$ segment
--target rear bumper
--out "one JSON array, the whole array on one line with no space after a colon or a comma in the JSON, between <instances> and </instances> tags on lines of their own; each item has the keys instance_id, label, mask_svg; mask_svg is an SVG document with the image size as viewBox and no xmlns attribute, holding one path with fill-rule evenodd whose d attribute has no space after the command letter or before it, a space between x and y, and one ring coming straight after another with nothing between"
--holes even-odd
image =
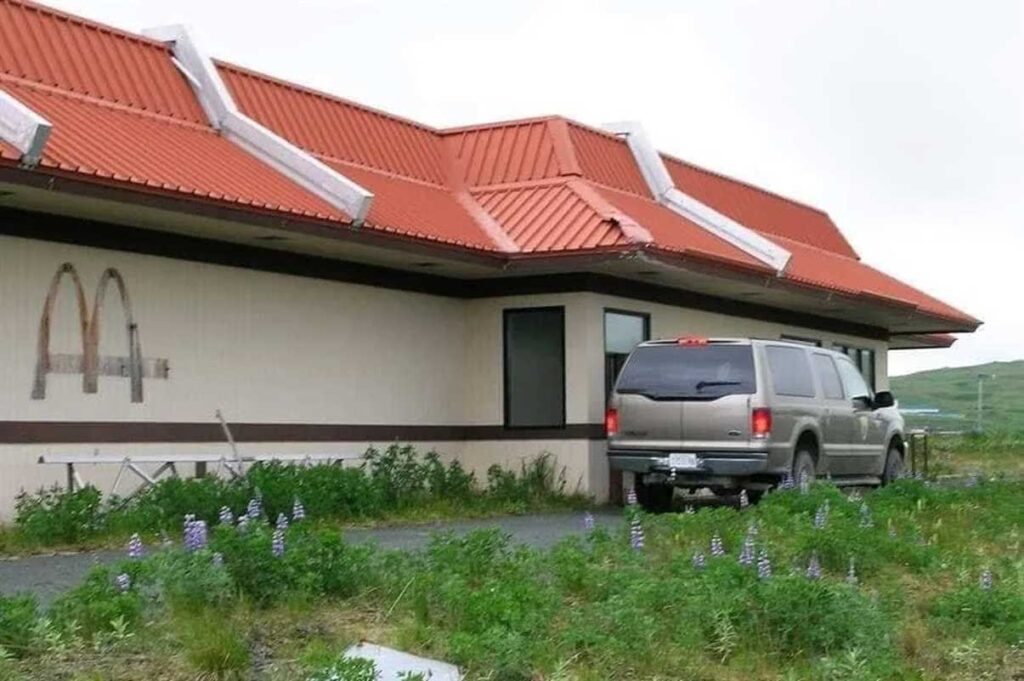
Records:
<instances>
[{"instance_id":1,"label":"rear bumper","mask_svg":"<svg viewBox=\"0 0 1024 681\"><path fill-rule=\"evenodd\" d=\"M612 468L641 474L656 473L672 476L680 480L702 481L708 478L719 477L739 477L770 473L768 463L768 452L745 451L741 454L733 454L717 452L697 453L698 467L694 469L678 469L674 471L670 468L668 454L664 452L646 452L609 450L608 454L609 462Z\"/></svg>"}]
</instances>

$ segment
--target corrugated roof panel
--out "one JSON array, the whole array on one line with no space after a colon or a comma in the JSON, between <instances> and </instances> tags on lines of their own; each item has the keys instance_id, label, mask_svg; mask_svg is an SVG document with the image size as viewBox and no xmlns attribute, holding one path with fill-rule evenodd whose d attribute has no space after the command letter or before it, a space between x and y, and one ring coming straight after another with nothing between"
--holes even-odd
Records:
<instances>
[{"instance_id":1,"label":"corrugated roof panel","mask_svg":"<svg viewBox=\"0 0 1024 681\"><path fill-rule=\"evenodd\" d=\"M366 222L366 226L432 240L492 250L497 247L483 229L457 200L451 190L386 174L351 165L327 160L328 164L375 195Z\"/></svg>"},{"instance_id":2,"label":"corrugated roof panel","mask_svg":"<svg viewBox=\"0 0 1024 681\"><path fill-rule=\"evenodd\" d=\"M436 184L444 184L447 178L443 167L442 140L438 133L424 126L334 97L280 81L230 65L218 63L217 67L240 109L246 114L303 149L327 157Z\"/></svg>"},{"instance_id":3,"label":"corrugated roof panel","mask_svg":"<svg viewBox=\"0 0 1024 681\"><path fill-rule=\"evenodd\" d=\"M746 226L768 235L775 235L817 246L848 257L856 257L856 253L828 215L820 210L731 178L726 177L671 157L663 157L667 168L677 188Z\"/></svg>"},{"instance_id":4,"label":"corrugated roof panel","mask_svg":"<svg viewBox=\"0 0 1024 681\"><path fill-rule=\"evenodd\" d=\"M0 72L13 76L128 106L203 124L206 119L188 84L172 63L169 51L158 43L43 7L14 0L0 0Z\"/></svg>"},{"instance_id":5,"label":"corrugated roof panel","mask_svg":"<svg viewBox=\"0 0 1024 681\"><path fill-rule=\"evenodd\" d=\"M297 185L208 128L64 94L3 82L0 86L52 122L53 130L45 148L41 166L82 173L104 179L263 208L345 221L347 217L329 204Z\"/></svg>"},{"instance_id":6,"label":"corrugated roof panel","mask_svg":"<svg viewBox=\"0 0 1024 681\"><path fill-rule=\"evenodd\" d=\"M656 246L676 251L699 253L720 261L730 261L740 265L769 271L763 263L727 242L715 236L703 228L651 199L636 196L632 194L605 188L597 188L600 194L615 207L631 217L651 234Z\"/></svg>"},{"instance_id":7,"label":"corrugated roof panel","mask_svg":"<svg viewBox=\"0 0 1024 681\"><path fill-rule=\"evenodd\" d=\"M610 135L575 124L569 123L569 132L583 176L598 183L646 197L651 197L650 191L636 163L632 153L625 142Z\"/></svg>"},{"instance_id":8,"label":"corrugated roof panel","mask_svg":"<svg viewBox=\"0 0 1024 681\"><path fill-rule=\"evenodd\" d=\"M565 184L546 184L522 188L474 192L474 197L503 228L524 252L551 252L623 245L629 244L616 224L601 214Z\"/></svg>"},{"instance_id":9,"label":"corrugated roof panel","mask_svg":"<svg viewBox=\"0 0 1024 681\"><path fill-rule=\"evenodd\" d=\"M534 120L521 123L462 130L451 135L449 142L466 183L471 186L482 186L539 180L558 176L560 172L547 120Z\"/></svg>"},{"instance_id":10,"label":"corrugated roof panel","mask_svg":"<svg viewBox=\"0 0 1024 681\"><path fill-rule=\"evenodd\" d=\"M853 258L843 256L790 239L775 237L777 242L792 253L792 257L784 275L786 279L819 288L823 288L857 296L867 296L888 300L894 303L917 307L930 314L953 320L972 320L969 315L928 295L923 292Z\"/></svg>"}]
</instances>

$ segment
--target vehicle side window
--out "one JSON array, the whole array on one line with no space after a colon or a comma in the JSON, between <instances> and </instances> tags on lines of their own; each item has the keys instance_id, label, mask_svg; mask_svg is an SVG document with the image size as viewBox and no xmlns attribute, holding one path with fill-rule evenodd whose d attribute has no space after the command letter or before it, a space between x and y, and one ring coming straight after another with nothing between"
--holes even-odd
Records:
<instances>
[{"instance_id":1,"label":"vehicle side window","mask_svg":"<svg viewBox=\"0 0 1024 681\"><path fill-rule=\"evenodd\" d=\"M815 389L810 366L807 357L806 351L800 348L780 346L766 346L766 354L775 394L778 395L804 397L815 397Z\"/></svg>"},{"instance_id":2,"label":"vehicle side window","mask_svg":"<svg viewBox=\"0 0 1024 681\"><path fill-rule=\"evenodd\" d=\"M842 399L844 396L842 384L834 362L830 356L822 354L813 354L813 361L815 370L821 382L823 389L825 398L830 399Z\"/></svg>"},{"instance_id":3,"label":"vehicle side window","mask_svg":"<svg viewBox=\"0 0 1024 681\"><path fill-rule=\"evenodd\" d=\"M872 397L872 392L860 372L849 359L844 357L836 359L836 364L844 387L847 395L852 398L865 397Z\"/></svg>"}]
</instances>

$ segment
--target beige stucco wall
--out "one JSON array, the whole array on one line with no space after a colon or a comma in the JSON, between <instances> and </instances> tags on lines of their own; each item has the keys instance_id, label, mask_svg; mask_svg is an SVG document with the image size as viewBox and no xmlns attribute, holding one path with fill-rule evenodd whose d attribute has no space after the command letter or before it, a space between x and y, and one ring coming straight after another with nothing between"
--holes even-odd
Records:
<instances>
[{"instance_id":1,"label":"beige stucco wall","mask_svg":"<svg viewBox=\"0 0 1024 681\"><path fill-rule=\"evenodd\" d=\"M612 308L650 313L653 337L688 334L777 336L783 332L878 349L879 386L886 382L885 347L882 343L604 295L575 293L464 300L2 236L0 238L0 421L136 421L213 423L219 408L230 422L260 423L444 425L499 425L503 422L502 349L503 310L518 307L564 305L566 324L566 419L569 424L601 424L604 410L603 309ZM49 375L46 400L31 400L40 313L52 276L64 261L75 264L90 303L103 270L116 266L127 282L145 357L170 360L169 380L146 379L144 404L131 403L127 379L101 376L98 394L83 394L81 375ZM493 462L512 466L545 450L556 455L570 488L604 498L609 484L602 441L552 439L417 443L423 451L432 447L448 457L458 457L482 477ZM35 464L40 453L91 453L93 445L0 445L0 518L9 515L14 494L21 488L64 482L64 471ZM65 280L53 315L51 352L81 353L73 289ZM119 300L112 288L103 318L101 355L128 354ZM362 452L370 443L322 443L243 443L246 452ZM98 445L103 452L161 454L218 451L219 444L150 444L142 445ZM82 475L102 487L111 483L116 470L96 468Z\"/></svg>"}]
</instances>

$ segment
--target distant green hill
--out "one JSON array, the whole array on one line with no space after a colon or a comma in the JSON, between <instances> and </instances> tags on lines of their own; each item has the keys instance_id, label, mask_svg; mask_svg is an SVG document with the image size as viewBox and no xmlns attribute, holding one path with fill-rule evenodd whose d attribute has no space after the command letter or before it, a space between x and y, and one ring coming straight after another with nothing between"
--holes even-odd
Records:
<instances>
[{"instance_id":1,"label":"distant green hill","mask_svg":"<svg viewBox=\"0 0 1024 681\"><path fill-rule=\"evenodd\" d=\"M996 377L984 380L984 405L982 419L984 430L994 432L1024 432L1024 361L990 363L976 366L933 370L891 378L891 387L903 409L924 408L938 408L944 415L939 417L907 414L907 423L912 426L930 426L941 429L968 430L973 429L977 416L978 373Z\"/></svg>"}]
</instances>

